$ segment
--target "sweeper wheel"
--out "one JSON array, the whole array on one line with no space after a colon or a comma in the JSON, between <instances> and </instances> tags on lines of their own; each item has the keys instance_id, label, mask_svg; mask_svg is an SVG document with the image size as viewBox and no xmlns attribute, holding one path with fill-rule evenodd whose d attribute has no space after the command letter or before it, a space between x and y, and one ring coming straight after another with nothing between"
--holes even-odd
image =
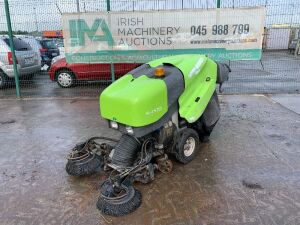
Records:
<instances>
[{"instance_id":1,"label":"sweeper wheel","mask_svg":"<svg viewBox=\"0 0 300 225\"><path fill-rule=\"evenodd\" d=\"M103 161L102 157L94 153L87 151L80 151L80 148L81 149L85 146L86 142L79 144L75 146L71 153L73 153L68 157L68 161L66 165L66 171L69 175L74 176L80 176L89 175L94 173L100 170L103 166Z\"/></svg>"},{"instance_id":2,"label":"sweeper wheel","mask_svg":"<svg viewBox=\"0 0 300 225\"><path fill-rule=\"evenodd\" d=\"M177 141L177 144L175 150L175 156L177 160L181 163L186 164L193 160L196 156L197 151L199 147L199 137L196 131L190 128L185 128L187 129L182 130Z\"/></svg>"},{"instance_id":3,"label":"sweeper wheel","mask_svg":"<svg viewBox=\"0 0 300 225\"><path fill-rule=\"evenodd\" d=\"M140 192L131 185L126 185L122 184L119 188L114 187L111 183L107 181L102 186L102 190L97 202L97 208L103 213L107 215L114 216L121 216L126 215L134 211L141 205L141 201L142 197Z\"/></svg>"}]
</instances>

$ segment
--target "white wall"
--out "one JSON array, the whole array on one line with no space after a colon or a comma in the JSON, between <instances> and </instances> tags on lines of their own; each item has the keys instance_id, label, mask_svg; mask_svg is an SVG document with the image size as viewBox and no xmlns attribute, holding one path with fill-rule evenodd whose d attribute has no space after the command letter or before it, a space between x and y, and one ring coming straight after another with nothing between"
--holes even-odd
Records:
<instances>
[{"instance_id":1,"label":"white wall","mask_svg":"<svg viewBox=\"0 0 300 225\"><path fill-rule=\"evenodd\" d=\"M266 45L266 48L269 49L277 49L279 50L284 49L288 49L289 42L290 30L289 28L274 28L268 30Z\"/></svg>"}]
</instances>

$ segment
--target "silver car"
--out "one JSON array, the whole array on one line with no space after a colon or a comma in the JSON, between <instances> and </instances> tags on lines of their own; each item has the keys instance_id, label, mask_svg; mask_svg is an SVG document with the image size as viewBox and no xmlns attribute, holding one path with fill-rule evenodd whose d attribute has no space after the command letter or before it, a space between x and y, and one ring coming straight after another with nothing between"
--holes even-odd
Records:
<instances>
[{"instance_id":1,"label":"silver car","mask_svg":"<svg viewBox=\"0 0 300 225\"><path fill-rule=\"evenodd\" d=\"M19 38L15 37L13 38L17 62L17 69L20 77L29 76L29 77L34 74L40 71L41 65L40 57L37 52L36 52L25 42ZM9 39L7 36L1 36L0 39L0 88L4 87L10 79L14 77L13 66L12 53L10 48Z\"/></svg>"},{"instance_id":2,"label":"silver car","mask_svg":"<svg viewBox=\"0 0 300 225\"><path fill-rule=\"evenodd\" d=\"M22 35L16 35L14 36L19 38L28 44L29 44L33 51L34 50L39 56L41 61L41 51L42 47L40 43L36 38L32 36Z\"/></svg>"}]
</instances>

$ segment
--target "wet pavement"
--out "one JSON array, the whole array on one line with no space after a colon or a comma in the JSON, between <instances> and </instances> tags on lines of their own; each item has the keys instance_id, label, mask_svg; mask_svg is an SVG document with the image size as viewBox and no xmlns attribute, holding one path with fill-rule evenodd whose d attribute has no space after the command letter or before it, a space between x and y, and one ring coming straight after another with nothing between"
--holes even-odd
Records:
<instances>
[{"instance_id":1,"label":"wet pavement","mask_svg":"<svg viewBox=\"0 0 300 225\"><path fill-rule=\"evenodd\" d=\"M296 95L287 94L289 95L271 95L271 99L272 99L276 102L296 113L300 114L300 99L299 95L295 94Z\"/></svg>"},{"instance_id":2,"label":"wet pavement","mask_svg":"<svg viewBox=\"0 0 300 225\"><path fill-rule=\"evenodd\" d=\"M237 224L295 225L300 223L300 115L264 96L221 96L222 116L210 138L210 142L202 145L195 160L186 165L175 163L173 172L169 175L157 173L154 181L147 185L136 184L143 196L141 208L129 215L118 218L103 216L96 208L99 184L107 175L100 173L84 178L74 178L67 175L64 168L66 161L65 157L68 151L74 144L91 136L99 135L118 136L116 132L107 128L105 121L99 118L98 99L24 100L0 100L0 219L0 225L75 224L176 224L214 224L218 225Z\"/></svg>"}]
</instances>

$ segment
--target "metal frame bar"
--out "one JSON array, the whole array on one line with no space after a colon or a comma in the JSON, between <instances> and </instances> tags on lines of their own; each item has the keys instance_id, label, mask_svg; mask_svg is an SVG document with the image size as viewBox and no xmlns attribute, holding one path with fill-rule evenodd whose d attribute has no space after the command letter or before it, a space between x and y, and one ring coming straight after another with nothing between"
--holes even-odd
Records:
<instances>
[{"instance_id":1,"label":"metal frame bar","mask_svg":"<svg viewBox=\"0 0 300 225\"><path fill-rule=\"evenodd\" d=\"M114 64L112 61L110 64L111 79L112 82L116 81L115 80L115 75ZM106 0L107 8L107 9L108 14L111 10L110 4L110 0Z\"/></svg>"},{"instance_id":2,"label":"metal frame bar","mask_svg":"<svg viewBox=\"0 0 300 225\"><path fill-rule=\"evenodd\" d=\"M4 0L5 6L5 10L7 23L9 39L10 46L12 54L13 64L14 75L16 87L16 92L17 98L20 98L20 88L18 72L17 67L17 61L15 53L14 43L13 40L13 36L11 22L9 7L8 0Z\"/></svg>"}]
</instances>

